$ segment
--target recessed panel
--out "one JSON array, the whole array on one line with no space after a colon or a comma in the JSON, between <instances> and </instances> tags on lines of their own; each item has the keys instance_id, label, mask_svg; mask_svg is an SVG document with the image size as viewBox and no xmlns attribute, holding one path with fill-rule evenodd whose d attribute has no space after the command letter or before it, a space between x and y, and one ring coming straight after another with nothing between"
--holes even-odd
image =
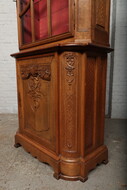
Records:
<instances>
[{"instance_id":1,"label":"recessed panel","mask_svg":"<svg viewBox=\"0 0 127 190\"><path fill-rule=\"evenodd\" d=\"M45 57L34 59L35 58L25 61L21 61L20 67L21 85L22 83L23 112L24 118L23 133L24 133L30 138L31 138L39 143L41 143L45 146L46 146L50 145L51 149L55 150L56 136L55 138L56 128L56 105L56 88L55 83L56 83L54 71L55 67L54 62L53 63L54 57L52 56L47 56L49 57Z\"/></svg>"},{"instance_id":2,"label":"recessed panel","mask_svg":"<svg viewBox=\"0 0 127 190\"><path fill-rule=\"evenodd\" d=\"M86 101L85 106L85 150L87 151L92 148L93 144L94 127L95 123L94 124L95 110L95 95L96 85L95 72L96 62L96 58L92 57L88 57L88 61L86 67L86 87L85 85L86 91L85 97Z\"/></svg>"}]
</instances>

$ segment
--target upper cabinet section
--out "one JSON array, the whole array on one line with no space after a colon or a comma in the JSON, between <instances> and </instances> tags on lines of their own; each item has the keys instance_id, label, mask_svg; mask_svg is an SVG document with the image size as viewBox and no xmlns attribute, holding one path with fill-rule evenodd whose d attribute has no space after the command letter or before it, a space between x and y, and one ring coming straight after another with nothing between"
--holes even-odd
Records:
<instances>
[{"instance_id":1,"label":"upper cabinet section","mask_svg":"<svg viewBox=\"0 0 127 190\"><path fill-rule=\"evenodd\" d=\"M73 36L72 22L70 22L70 20L72 21L73 19L73 13L71 13L72 7L71 9L72 0L17 0L17 10L18 18L19 38L19 42L20 48L23 48L33 46L39 44L50 43L48 42L64 39Z\"/></svg>"},{"instance_id":2,"label":"upper cabinet section","mask_svg":"<svg viewBox=\"0 0 127 190\"><path fill-rule=\"evenodd\" d=\"M17 0L17 15L18 19L19 41L19 45L20 49L28 48L39 45L53 43L57 41L59 43L69 42L70 43L92 43L102 45L109 46L109 28L110 6L110 0Z\"/></svg>"}]
</instances>

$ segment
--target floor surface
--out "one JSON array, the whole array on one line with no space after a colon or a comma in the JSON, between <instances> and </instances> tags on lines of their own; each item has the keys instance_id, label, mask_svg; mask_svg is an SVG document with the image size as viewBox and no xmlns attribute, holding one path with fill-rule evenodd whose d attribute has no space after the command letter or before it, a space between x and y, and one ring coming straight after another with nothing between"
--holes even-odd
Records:
<instances>
[{"instance_id":1,"label":"floor surface","mask_svg":"<svg viewBox=\"0 0 127 190\"><path fill-rule=\"evenodd\" d=\"M57 180L53 178L53 171L51 167L47 165L40 162L29 154L21 147L17 149L13 147L14 143L14 136L16 131L18 127L18 122L17 115L8 115L0 115L0 190L127 190L127 120L112 120L106 119L105 136L105 143L108 147L109 151L109 162L107 165L103 165L103 164L99 166L94 170L89 173L88 180L84 183L79 181L75 182L71 182L62 180Z\"/></svg>"}]
</instances>

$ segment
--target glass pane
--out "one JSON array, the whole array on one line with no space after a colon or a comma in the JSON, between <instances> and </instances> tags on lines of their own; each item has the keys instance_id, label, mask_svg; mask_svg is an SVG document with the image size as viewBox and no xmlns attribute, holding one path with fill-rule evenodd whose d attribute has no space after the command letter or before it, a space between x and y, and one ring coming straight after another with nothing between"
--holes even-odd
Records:
<instances>
[{"instance_id":1,"label":"glass pane","mask_svg":"<svg viewBox=\"0 0 127 190\"><path fill-rule=\"evenodd\" d=\"M32 38L31 27L31 16L30 7L25 14L21 17L22 27L22 42L23 44L32 42ZM20 3L21 7L20 5L21 9L21 12L25 9L29 1L30 0L21 0Z\"/></svg>"},{"instance_id":2,"label":"glass pane","mask_svg":"<svg viewBox=\"0 0 127 190\"><path fill-rule=\"evenodd\" d=\"M69 0L51 0L51 11L52 27L52 35L56 35L68 32L69 30Z\"/></svg>"},{"instance_id":3,"label":"glass pane","mask_svg":"<svg viewBox=\"0 0 127 190\"><path fill-rule=\"evenodd\" d=\"M34 16L35 32L35 39L37 40L44 39L48 37L48 26L47 11L47 0L34 0Z\"/></svg>"}]
</instances>

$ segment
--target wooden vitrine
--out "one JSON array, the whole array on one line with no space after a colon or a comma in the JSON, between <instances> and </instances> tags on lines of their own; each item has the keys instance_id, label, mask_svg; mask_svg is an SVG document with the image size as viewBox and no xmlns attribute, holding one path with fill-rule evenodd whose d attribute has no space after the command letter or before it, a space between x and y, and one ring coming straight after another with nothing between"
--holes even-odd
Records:
<instances>
[{"instance_id":1,"label":"wooden vitrine","mask_svg":"<svg viewBox=\"0 0 127 190\"><path fill-rule=\"evenodd\" d=\"M18 97L19 119L19 129L15 136L15 146L17 147L21 145L29 152L43 162L50 164L54 170L54 177L69 180L78 180L85 181L89 171L102 162L107 163L108 159L108 152L107 148L104 144L104 127L105 105L106 74L107 60L107 55L111 50L109 46L109 24L110 0L21 0L17 0L17 12L19 44L19 52L11 55L16 58Z\"/></svg>"}]
</instances>

